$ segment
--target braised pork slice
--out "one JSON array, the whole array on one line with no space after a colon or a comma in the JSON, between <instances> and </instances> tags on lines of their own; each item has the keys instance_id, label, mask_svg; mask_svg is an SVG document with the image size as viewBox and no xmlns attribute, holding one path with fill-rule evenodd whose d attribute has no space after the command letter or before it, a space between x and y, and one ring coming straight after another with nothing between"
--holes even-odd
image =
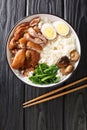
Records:
<instances>
[{"instance_id":1,"label":"braised pork slice","mask_svg":"<svg viewBox=\"0 0 87 130\"><path fill-rule=\"evenodd\" d=\"M10 41L8 46L10 50L12 50L16 48L17 46L16 40L17 41L14 36L13 38L12 36L12 39Z\"/></svg>"},{"instance_id":2,"label":"braised pork slice","mask_svg":"<svg viewBox=\"0 0 87 130\"><path fill-rule=\"evenodd\" d=\"M13 67L11 68L18 69L22 69L24 65L25 57L25 49L20 49L22 50L19 50L16 54L14 58L11 66Z\"/></svg>"},{"instance_id":3,"label":"braised pork slice","mask_svg":"<svg viewBox=\"0 0 87 130\"><path fill-rule=\"evenodd\" d=\"M40 22L41 18L39 17L37 17L31 20L29 25L32 27L35 26Z\"/></svg>"},{"instance_id":4,"label":"braised pork slice","mask_svg":"<svg viewBox=\"0 0 87 130\"><path fill-rule=\"evenodd\" d=\"M33 38L27 33L25 33L24 36L27 40L28 41L35 42L33 43L40 44L44 44L44 43L41 39L37 37Z\"/></svg>"},{"instance_id":5,"label":"braised pork slice","mask_svg":"<svg viewBox=\"0 0 87 130\"><path fill-rule=\"evenodd\" d=\"M32 49L37 51L41 51L42 49L42 47L40 45L30 41L28 42L27 43L27 47L28 49Z\"/></svg>"},{"instance_id":6,"label":"braised pork slice","mask_svg":"<svg viewBox=\"0 0 87 130\"><path fill-rule=\"evenodd\" d=\"M30 36L36 38L34 37L38 37L38 34L31 26L28 30L28 32Z\"/></svg>"},{"instance_id":7,"label":"braised pork slice","mask_svg":"<svg viewBox=\"0 0 87 130\"><path fill-rule=\"evenodd\" d=\"M26 28L29 27L29 22L25 22L20 24L15 28L14 32L15 32L21 28L24 27Z\"/></svg>"},{"instance_id":8,"label":"braised pork slice","mask_svg":"<svg viewBox=\"0 0 87 130\"><path fill-rule=\"evenodd\" d=\"M30 54L29 56L30 56L28 60L26 57L25 62L25 68L33 67L37 67L35 66L37 65L40 58L40 53L36 52L38 51L33 50L29 50Z\"/></svg>"}]
</instances>

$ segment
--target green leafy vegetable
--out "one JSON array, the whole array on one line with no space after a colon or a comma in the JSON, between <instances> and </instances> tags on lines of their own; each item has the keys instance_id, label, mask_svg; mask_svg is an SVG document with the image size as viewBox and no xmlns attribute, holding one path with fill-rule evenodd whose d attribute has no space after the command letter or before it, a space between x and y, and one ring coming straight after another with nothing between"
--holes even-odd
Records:
<instances>
[{"instance_id":1,"label":"green leafy vegetable","mask_svg":"<svg viewBox=\"0 0 87 130\"><path fill-rule=\"evenodd\" d=\"M60 77L56 77L57 72L59 68L58 67L57 65L48 66L47 64L44 63L40 64L36 67L36 68L32 76L28 78L34 83L37 84L48 84L55 83L60 81Z\"/></svg>"}]
</instances>

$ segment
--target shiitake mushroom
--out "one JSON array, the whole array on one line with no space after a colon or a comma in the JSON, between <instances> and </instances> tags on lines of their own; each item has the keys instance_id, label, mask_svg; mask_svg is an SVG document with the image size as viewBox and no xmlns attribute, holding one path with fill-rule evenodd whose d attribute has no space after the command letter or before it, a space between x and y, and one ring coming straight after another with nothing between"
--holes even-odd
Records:
<instances>
[{"instance_id":1,"label":"shiitake mushroom","mask_svg":"<svg viewBox=\"0 0 87 130\"><path fill-rule=\"evenodd\" d=\"M79 52L76 50L74 50L70 52L70 60L74 62L76 62L80 57Z\"/></svg>"},{"instance_id":2,"label":"shiitake mushroom","mask_svg":"<svg viewBox=\"0 0 87 130\"><path fill-rule=\"evenodd\" d=\"M60 67L60 70L63 75L67 75L73 71L74 67L74 66L71 61L67 56L64 56L60 58L57 63L58 67Z\"/></svg>"},{"instance_id":3,"label":"shiitake mushroom","mask_svg":"<svg viewBox=\"0 0 87 130\"><path fill-rule=\"evenodd\" d=\"M60 58L57 62L58 67L62 68L68 66L70 63L70 61L68 57L66 56L64 56Z\"/></svg>"},{"instance_id":4,"label":"shiitake mushroom","mask_svg":"<svg viewBox=\"0 0 87 130\"><path fill-rule=\"evenodd\" d=\"M74 67L72 64L69 64L67 67L63 68L60 69L60 70L63 75L67 75L73 71Z\"/></svg>"}]
</instances>

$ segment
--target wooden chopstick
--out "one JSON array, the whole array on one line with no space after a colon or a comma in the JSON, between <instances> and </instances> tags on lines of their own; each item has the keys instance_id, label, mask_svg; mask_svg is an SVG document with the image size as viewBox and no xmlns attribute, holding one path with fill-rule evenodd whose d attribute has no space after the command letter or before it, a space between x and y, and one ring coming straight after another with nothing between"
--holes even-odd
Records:
<instances>
[{"instance_id":1,"label":"wooden chopstick","mask_svg":"<svg viewBox=\"0 0 87 130\"><path fill-rule=\"evenodd\" d=\"M23 102L23 107L24 109L27 104L29 107L29 104L41 99L42 99L56 93L61 91L74 85L83 81L87 80L87 77L83 77L85 78L82 78L69 84L57 89L50 92L42 95L38 97L24 103Z\"/></svg>"},{"instance_id":2,"label":"wooden chopstick","mask_svg":"<svg viewBox=\"0 0 87 130\"><path fill-rule=\"evenodd\" d=\"M76 88L69 90L65 92L60 93L56 95L43 99L32 103L28 104L22 107L25 108L39 104L44 102L49 101L56 98L66 95L81 89L86 88L87 88L87 84L80 86Z\"/></svg>"}]
</instances>

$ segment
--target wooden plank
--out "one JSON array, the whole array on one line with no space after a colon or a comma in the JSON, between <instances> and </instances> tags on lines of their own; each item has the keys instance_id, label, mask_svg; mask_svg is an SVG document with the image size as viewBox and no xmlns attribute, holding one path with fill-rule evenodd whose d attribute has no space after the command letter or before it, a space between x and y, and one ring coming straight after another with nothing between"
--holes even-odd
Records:
<instances>
[{"instance_id":1,"label":"wooden plank","mask_svg":"<svg viewBox=\"0 0 87 130\"><path fill-rule=\"evenodd\" d=\"M73 81L85 76L87 76L87 44L87 35L86 37L87 31L87 25L86 27L87 21L87 1L85 0L71 0L73 1L68 0L64 0L64 17L73 27L76 31L79 37L81 44L81 51L82 51L81 55L81 59L79 65L77 69L70 79L70 80L67 81L66 84ZM85 89L80 91L79 91L69 95L65 96L64 101L64 130L87 130L87 124L86 126L87 121L87 117L86 119L87 113L87 103L86 98L87 100L87 89ZM72 86L75 87L77 86Z\"/></svg>"},{"instance_id":2,"label":"wooden plank","mask_svg":"<svg viewBox=\"0 0 87 130\"><path fill-rule=\"evenodd\" d=\"M25 109L25 130L53 130L58 129L62 130L63 128L63 123L62 125L63 118L62 113L63 115L63 98L59 98L61 99L56 99L52 101L41 104L30 108ZM55 15L63 17L63 5L62 1L58 0L53 0L55 1L51 0L50 1L48 0L27 0L27 6L26 4L27 8L26 15L29 16L33 14L40 13L46 13L55 14ZM54 88L39 88L41 89L32 87L26 85L25 90L25 101L29 100L42 94L43 93L47 92L52 90Z\"/></svg>"},{"instance_id":3,"label":"wooden plank","mask_svg":"<svg viewBox=\"0 0 87 130\"><path fill-rule=\"evenodd\" d=\"M26 5L26 15L28 16L33 14L42 13L46 13L47 14L48 13L53 14L58 16L63 17L63 4L62 0L61 1L59 0L34 0L30 1L32 0L27 0Z\"/></svg>"},{"instance_id":4,"label":"wooden plank","mask_svg":"<svg viewBox=\"0 0 87 130\"><path fill-rule=\"evenodd\" d=\"M16 0L18 1L10 0L0 0L0 130L24 130L23 127L23 110L21 106L22 103L24 99L24 84L16 78L10 70L6 60L6 41L8 34L10 30L16 22L17 21L22 18L25 14L25 0Z\"/></svg>"}]
</instances>

